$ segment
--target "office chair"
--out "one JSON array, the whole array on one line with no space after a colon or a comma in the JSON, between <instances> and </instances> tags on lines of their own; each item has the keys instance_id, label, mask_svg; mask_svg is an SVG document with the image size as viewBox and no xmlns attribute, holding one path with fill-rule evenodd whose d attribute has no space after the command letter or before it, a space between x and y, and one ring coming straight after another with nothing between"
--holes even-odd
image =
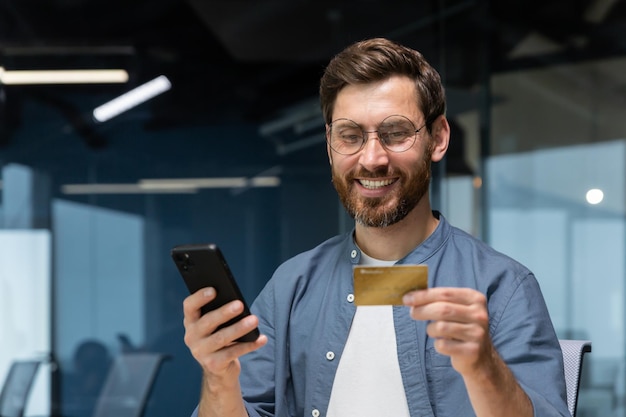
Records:
<instances>
[{"instance_id":1,"label":"office chair","mask_svg":"<svg viewBox=\"0 0 626 417\"><path fill-rule=\"evenodd\" d=\"M147 399L161 365L166 356L158 353L140 352L122 353L115 358L96 402L92 417L141 417L146 405Z\"/></svg>"},{"instance_id":2,"label":"office chair","mask_svg":"<svg viewBox=\"0 0 626 417\"><path fill-rule=\"evenodd\" d=\"M559 340L563 356L566 386L567 390L567 401L570 414L574 417L576 416L578 396L579 392L583 359L584 354L591 351L591 341L585 340Z\"/></svg>"},{"instance_id":3,"label":"office chair","mask_svg":"<svg viewBox=\"0 0 626 417\"><path fill-rule=\"evenodd\" d=\"M23 417L29 395L39 367L42 361L34 360L17 360L12 363L7 376L0 392L0 417Z\"/></svg>"}]
</instances>

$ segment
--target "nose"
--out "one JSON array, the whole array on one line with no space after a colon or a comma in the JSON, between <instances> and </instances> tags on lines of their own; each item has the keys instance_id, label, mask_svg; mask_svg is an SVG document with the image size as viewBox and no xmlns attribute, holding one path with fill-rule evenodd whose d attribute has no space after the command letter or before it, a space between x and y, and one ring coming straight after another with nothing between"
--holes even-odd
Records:
<instances>
[{"instance_id":1,"label":"nose","mask_svg":"<svg viewBox=\"0 0 626 417\"><path fill-rule=\"evenodd\" d=\"M364 145L360 152L359 163L365 168L372 171L381 166L387 165L389 161L388 156L388 151L384 148L380 139L378 136L377 132L366 132L368 136Z\"/></svg>"}]
</instances>

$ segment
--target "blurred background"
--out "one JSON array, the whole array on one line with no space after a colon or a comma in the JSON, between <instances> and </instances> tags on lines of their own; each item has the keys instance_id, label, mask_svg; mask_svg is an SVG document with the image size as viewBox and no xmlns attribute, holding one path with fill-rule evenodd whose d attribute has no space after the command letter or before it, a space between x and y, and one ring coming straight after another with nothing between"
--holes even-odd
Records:
<instances>
[{"instance_id":1,"label":"blurred background","mask_svg":"<svg viewBox=\"0 0 626 417\"><path fill-rule=\"evenodd\" d=\"M538 277L560 338L591 339L594 352L586 356L578 416L626 416L625 405L626 151L626 2L619 0L454 0L420 1L379 0L309 1L278 0L0 0L0 382L14 360L36 358L42 361L25 414L90 416L111 362L123 352L146 351L168 354L155 379L144 416L189 416L198 400L200 371L183 344L182 301L187 292L168 253L176 244L212 242L219 243L247 299L252 301L280 262L352 227L332 187L317 96L318 81L328 60L351 42L374 36L388 37L421 51L440 73L446 87L452 134L449 156L434 167L433 206L456 225L527 265ZM61 70L82 70L63 81ZM120 103L130 92L139 93L139 99Z\"/></svg>"}]
</instances>

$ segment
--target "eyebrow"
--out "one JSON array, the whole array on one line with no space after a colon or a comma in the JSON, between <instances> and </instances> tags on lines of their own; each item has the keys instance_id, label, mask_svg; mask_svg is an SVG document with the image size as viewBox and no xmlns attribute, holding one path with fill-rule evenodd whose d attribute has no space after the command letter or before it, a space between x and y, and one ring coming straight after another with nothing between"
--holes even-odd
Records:
<instances>
[{"instance_id":1,"label":"eyebrow","mask_svg":"<svg viewBox=\"0 0 626 417\"><path fill-rule=\"evenodd\" d=\"M413 121L410 117L402 114L393 113L385 117L378 122L374 127L379 128L385 120L393 116L398 116L406 118L409 121L415 126L419 125ZM334 125L337 121L349 121L354 123L363 130L366 130L363 125L363 124L358 122L353 119L346 117L338 117L330 122L330 125ZM424 120L424 126L426 123ZM371 130L367 132L372 132Z\"/></svg>"}]
</instances>

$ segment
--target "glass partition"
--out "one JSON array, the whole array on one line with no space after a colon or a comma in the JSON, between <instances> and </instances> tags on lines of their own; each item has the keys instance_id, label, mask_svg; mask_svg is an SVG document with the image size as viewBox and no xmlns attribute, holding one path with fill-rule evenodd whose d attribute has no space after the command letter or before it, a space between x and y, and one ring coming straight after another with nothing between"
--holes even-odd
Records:
<instances>
[{"instance_id":1,"label":"glass partition","mask_svg":"<svg viewBox=\"0 0 626 417\"><path fill-rule=\"evenodd\" d=\"M623 116L624 99L617 93L626 80L626 59L619 58L564 65L500 75L492 77L492 93L503 101L493 106L491 146L493 153L486 161L486 209L488 221L488 241L496 248L523 262L535 272L543 289L559 338L592 339L593 351L585 360L579 408L581 416L624 416L624 361L626 350L624 342L626 255L626 121Z\"/></svg>"}]
</instances>

